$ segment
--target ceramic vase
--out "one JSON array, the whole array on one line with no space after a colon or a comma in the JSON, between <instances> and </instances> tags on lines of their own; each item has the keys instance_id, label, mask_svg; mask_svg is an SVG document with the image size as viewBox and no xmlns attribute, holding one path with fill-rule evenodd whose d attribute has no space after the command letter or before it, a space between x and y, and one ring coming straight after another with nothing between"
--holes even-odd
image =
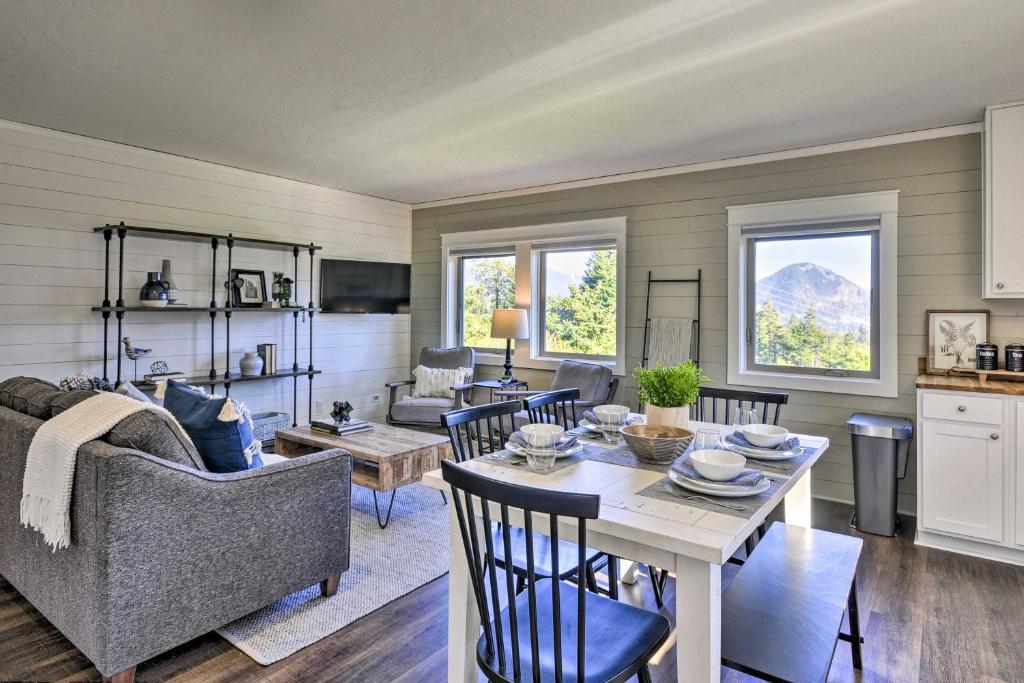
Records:
<instances>
[{"instance_id":1,"label":"ceramic vase","mask_svg":"<svg viewBox=\"0 0 1024 683\"><path fill-rule=\"evenodd\" d=\"M147 272L147 281L141 288L139 297L141 306L157 308L164 307L168 304L168 292L166 284L162 279L162 274L159 272Z\"/></svg>"},{"instance_id":2,"label":"ceramic vase","mask_svg":"<svg viewBox=\"0 0 1024 683\"><path fill-rule=\"evenodd\" d=\"M162 262L161 278L165 285L167 290L168 300L168 304L175 304L179 298L180 294L171 276L171 261L165 258Z\"/></svg>"},{"instance_id":3,"label":"ceramic vase","mask_svg":"<svg viewBox=\"0 0 1024 683\"><path fill-rule=\"evenodd\" d=\"M651 426L670 426L685 429L689 429L689 406L673 407L661 407L648 404L645 410L647 424Z\"/></svg>"},{"instance_id":4,"label":"ceramic vase","mask_svg":"<svg viewBox=\"0 0 1024 683\"><path fill-rule=\"evenodd\" d=\"M258 355L256 351L245 352L239 363L240 370L242 376L253 376L260 375L264 364L263 359Z\"/></svg>"}]
</instances>

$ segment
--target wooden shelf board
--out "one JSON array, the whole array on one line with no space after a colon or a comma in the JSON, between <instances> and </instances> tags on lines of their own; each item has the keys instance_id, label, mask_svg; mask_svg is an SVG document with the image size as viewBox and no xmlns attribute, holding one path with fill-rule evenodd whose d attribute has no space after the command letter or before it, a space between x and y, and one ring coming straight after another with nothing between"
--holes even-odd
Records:
<instances>
[{"instance_id":1,"label":"wooden shelf board","mask_svg":"<svg viewBox=\"0 0 1024 683\"><path fill-rule=\"evenodd\" d=\"M207 242L215 238L222 242L230 238L234 240L236 246L244 245L252 247L278 249L292 249L296 247L307 252L311 248L315 251L323 248L312 244L304 244L287 241L273 240L216 233L204 233L172 229L141 226L119 225L108 225L94 228L94 233L102 233L108 230L114 231L122 229L129 233L136 233L144 236L183 241L194 241Z\"/></svg>"},{"instance_id":2,"label":"wooden shelf board","mask_svg":"<svg viewBox=\"0 0 1024 683\"><path fill-rule=\"evenodd\" d=\"M322 374L322 370L316 369L312 370L302 369L294 371L289 367L279 369L275 374L247 376L233 375L230 379L226 379L222 376L212 379L206 374L190 376L178 381L182 381L186 384L196 386L213 386L227 384L235 384L243 382L260 381L280 378L299 377ZM157 385L142 381L132 383L142 391L155 391Z\"/></svg>"},{"instance_id":3,"label":"wooden shelf board","mask_svg":"<svg viewBox=\"0 0 1024 683\"><path fill-rule=\"evenodd\" d=\"M288 307L274 308L252 307L221 307L173 306L161 307L127 306L120 307L116 306L93 306L91 310L95 312L155 312L159 313L182 312L241 312L246 313L261 312L270 313L321 312L319 307Z\"/></svg>"}]
</instances>

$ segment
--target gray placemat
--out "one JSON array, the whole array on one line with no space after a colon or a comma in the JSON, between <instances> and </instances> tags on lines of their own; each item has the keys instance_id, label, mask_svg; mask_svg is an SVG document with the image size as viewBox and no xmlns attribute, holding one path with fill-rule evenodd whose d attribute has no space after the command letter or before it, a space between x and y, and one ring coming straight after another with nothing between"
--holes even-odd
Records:
<instances>
[{"instance_id":1,"label":"gray placemat","mask_svg":"<svg viewBox=\"0 0 1024 683\"><path fill-rule=\"evenodd\" d=\"M669 478L665 477L636 494L667 502L741 518L748 519L767 502L782 483L776 480L768 479L770 487L758 495L740 498L719 498L686 490L673 483ZM725 505L743 507L739 510L725 507ZM708 500L719 500L722 504L713 503ZM682 496L696 496L693 498L686 498Z\"/></svg>"},{"instance_id":2,"label":"gray placemat","mask_svg":"<svg viewBox=\"0 0 1024 683\"><path fill-rule=\"evenodd\" d=\"M502 450L492 455L482 456L478 458L479 461L513 469L530 470L525 457L521 457L514 454L507 450ZM583 451L574 455L562 458L556 459L554 464L551 470L539 474L549 474L560 471L585 459L586 446Z\"/></svg>"},{"instance_id":3,"label":"gray placemat","mask_svg":"<svg viewBox=\"0 0 1024 683\"><path fill-rule=\"evenodd\" d=\"M604 444L599 445L585 441L581 441L584 446L583 455L590 460L650 471L667 472L671 463L654 464L641 461L624 443L618 445Z\"/></svg>"}]
</instances>

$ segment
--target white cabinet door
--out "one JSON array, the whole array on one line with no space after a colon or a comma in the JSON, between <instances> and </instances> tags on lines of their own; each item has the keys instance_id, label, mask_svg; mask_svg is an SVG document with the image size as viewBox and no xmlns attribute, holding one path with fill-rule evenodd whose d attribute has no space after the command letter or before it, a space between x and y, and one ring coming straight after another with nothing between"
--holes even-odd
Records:
<instances>
[{"instance_id":1,"label":"white cabinet door","mask_svg":"<svg viewBox=\"0 0 1024 683\"><path fill-rule=\"evenodd\" d=\"M1016 492L1015 501L1016 505L1015 542L1019 545L1024 546L1024 401L1019 401L1015 403L1016 427L1016 450L1015 457L1016 479Z\"/></svg>"},{"instance_id":2,"label":"white cabinet door","mask_svg":"<svg viewBox=\"0 0 1024 683\"><path fill-rule=\"evenodd\" d=\"M1024 297L1024 268L1019 267L1024 260L1024 239L1022 239L1021 218L1024 214L1024 112L1024 103L989 108L986 113L984 194L985 202L985 262L984 291L986 297Z\"/></svg>"},{"instance_id":3,"label":"white cabinet door","mask_svg":"<svg viewBox=\"0 0 1024 683\"><path fill-rule=\"evenodd\" d=\"M1003 433L1000 427L983 427L929 420L921 420L922 473L922 526L931 530L953 533L990 541L1003 541Z\"/></svg>"}]
</instances>

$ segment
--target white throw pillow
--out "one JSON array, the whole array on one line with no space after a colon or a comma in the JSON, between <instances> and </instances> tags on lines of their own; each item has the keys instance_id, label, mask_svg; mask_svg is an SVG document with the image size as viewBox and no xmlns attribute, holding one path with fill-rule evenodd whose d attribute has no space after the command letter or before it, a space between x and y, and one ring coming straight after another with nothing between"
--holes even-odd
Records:
<instances>
[{"instance_id":1,"label":"white throw pillow","mask_svg":"<svg viewBox=\"0 0 1024 683\"><path fill-rule=\"evenodd\" d=\"M416 380L412 393L412 397L434 397L455 398L455 393L451 390L452 386L466 383L472 375L472 368L457 368L453 369L441 368L430 368L420 365L413 370L413 374Z\"/></svg>"}]
</instances>

